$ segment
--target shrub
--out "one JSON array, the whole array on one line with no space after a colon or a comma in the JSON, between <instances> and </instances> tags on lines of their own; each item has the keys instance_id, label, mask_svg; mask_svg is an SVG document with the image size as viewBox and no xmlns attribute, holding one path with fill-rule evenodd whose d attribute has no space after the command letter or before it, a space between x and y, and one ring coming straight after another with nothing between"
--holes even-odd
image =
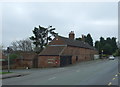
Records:
<instances>
[{"instance_id":1,"label":"shrub","mask_svg":"<svg viewBox=\"0 0 120 87\"><path fill-rule=\"evenodd\" d=\"M12 64L16 63L15 62L15 59L18 58L19 55L14 53L9 55L11 65Z\"/></svg>"}]
</instances>

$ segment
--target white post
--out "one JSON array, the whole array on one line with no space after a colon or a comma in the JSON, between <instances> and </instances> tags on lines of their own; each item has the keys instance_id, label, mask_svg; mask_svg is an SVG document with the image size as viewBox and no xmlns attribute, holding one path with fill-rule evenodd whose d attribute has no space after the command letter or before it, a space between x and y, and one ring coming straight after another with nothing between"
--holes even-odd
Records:
<instances>
[{"instance_id":1,"label":"white post","mask_svg":"<svg viewBox=\"0 0 120 87\"><path fill-rule=\"evenodd\" d=\"M103 57L103 49L102 51L102 59Z\"/></svg>"}]
</instances>

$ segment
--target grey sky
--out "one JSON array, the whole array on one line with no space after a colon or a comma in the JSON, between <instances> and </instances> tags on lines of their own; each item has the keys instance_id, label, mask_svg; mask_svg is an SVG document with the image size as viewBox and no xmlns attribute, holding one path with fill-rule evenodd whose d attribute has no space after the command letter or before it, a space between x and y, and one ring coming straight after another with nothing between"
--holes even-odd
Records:
<instances>
[{"instance_id":1,"label":"grey sky","mask_svg":"<svg viewBox=\"0 0 120 87\"><path fill-rule=\"evenodd\" d=\"M32 30L39 25L46 27L47 27L50 25L51 25L56 28L56 32L63 36L68 37L68 34L71 30L75 32L76 36L76 37L80 37L82 34L86 34L85 35L89 33L91 34L94 40L99 40L99 37L103 36L104 37L117 37L118 35L118 3L116 2L71 2L26 2L22 3L20 2L16 3L18 2L12 3L11 1L10 3L6 3L2 4L2 35L2 41L4 45L5 46L9 46L12 41L25 39L26 38L32 35Z\"/></svg>"}]
</instances>

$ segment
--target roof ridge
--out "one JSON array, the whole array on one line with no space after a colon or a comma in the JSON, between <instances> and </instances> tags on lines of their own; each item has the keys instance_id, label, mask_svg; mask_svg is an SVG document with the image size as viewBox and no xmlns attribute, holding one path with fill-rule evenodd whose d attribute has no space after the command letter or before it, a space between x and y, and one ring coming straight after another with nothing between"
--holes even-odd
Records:
<instances>
[{"instance_id":1,"label":"roof ridge","mask_svg":"<svg viewBox=\"0 0 120 87\"><path fill-rule=\"evenodd\" d=\"M61 36L57 36L59 37L67 39L74 41L82 42L87 44L90 45L88 43L84 41L77 40L73 39L75 40L65 37Z\"/></svg>"},{"instance_id":2,"label":"roof ridge","mask_svg":"<svg viewBox=\"0 0 120 87\"><path fill-rule=\"evenodd\" d=\"M77 40L73 39L75 40L65 37L59 35L58 37L62 38L66 43L68 45L80 47L89 48L90 49L94 49L94 47L89 44L88 43L83 41Z\"/></svg>"}]
</instances>

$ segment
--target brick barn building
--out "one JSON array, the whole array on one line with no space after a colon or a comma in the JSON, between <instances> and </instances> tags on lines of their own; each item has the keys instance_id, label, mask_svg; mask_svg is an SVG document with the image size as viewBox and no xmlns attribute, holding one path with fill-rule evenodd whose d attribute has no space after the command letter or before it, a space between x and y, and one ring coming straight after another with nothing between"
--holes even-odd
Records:
<instances>
[{"instance_id":1,"label":"brick barn building","mask_svg":"<svg viewBox=\"0 0 120 87\"><path fill-rule=\"evenodd\" d=\"M72 30L69 34L69 38L67 38L60 36L55 37L43 51L39 54L38 61L38 67L60 67L65 66L71 64L73 64L77 62L83 61L92 60L94 59L94 55L97 54L97 50L95 50L95 48L91 46L87 43L83 41L76 40L74 39L75 35L73 31Z\"/></svg>"}]
</instances>

